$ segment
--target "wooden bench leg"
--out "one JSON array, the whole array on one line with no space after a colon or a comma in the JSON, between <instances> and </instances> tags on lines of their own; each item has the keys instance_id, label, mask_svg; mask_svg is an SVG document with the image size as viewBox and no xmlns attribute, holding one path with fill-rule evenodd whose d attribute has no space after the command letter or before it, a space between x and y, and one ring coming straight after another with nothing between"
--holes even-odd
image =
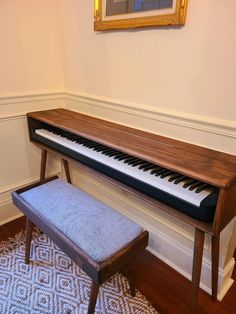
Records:
<instances>
[{"instance_id":1,"label":"wooden bench leg","mask_svg":"<svg viewBox=\"0 0 236 314\"><path fill-rule=\"evenodd\" d=\"M98 293L99 289L99 285L96 282L92 281L92 284L90 292L90 297L89 301L88 310L87 314L93 314L95 309L97 298Z\"/></svg>"},{"instance_id":2,"label":"wooden bench leg","mask_svg":"<svg viewBox=\"0 0 236 314\"><path fill-rule=\"evenodd\" d=\"M30 256L30 250L32 235L33 224L27 217L26 220L26 239L25 256L25 263L28 264L29 264Z\"/></svg>"},{"instance_id":3,"label":"wooden bench leg","mask_svg":"<svg viewBox=\"0 0 236 314\"><path fill-rule=\"evenodd\" d=\"M64 168L65 169L66 179L67 177L67 182L71 184L71 180L69 168L68 161L64 159L62 159Z\"/></svg>"},{"instance_id":4,"label":"wooden bench leg","mask_svg":"<svg viewBox=\"0 0 236 314\"><path fill-rule=\"evenodd\" d=\"M132 264L128 264L126 269L127 271L127 278L129 283L130 293L132 297L135 297L135 286L134 273L133 269Z\"/></svg>"},{"instance_id":5,"label":"wooden bench leg","mask_svg":"<svg viewBox=\"0 0 236 314\"><path fill-rule=\"evenodd\" d=\"M47 151L46 149L42 149L41 155L41 159L40 174L40 180L41 180L45 179L46 169L47 155Z\"/></svg>"}]
</instances>

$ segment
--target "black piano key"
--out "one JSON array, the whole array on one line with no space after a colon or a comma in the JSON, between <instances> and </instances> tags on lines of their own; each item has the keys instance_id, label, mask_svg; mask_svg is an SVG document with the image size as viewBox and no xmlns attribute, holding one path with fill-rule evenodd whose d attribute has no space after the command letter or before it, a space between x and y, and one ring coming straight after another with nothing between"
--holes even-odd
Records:
<instances>
[{"instance_id":1,"label":"black piano key","mask_svg":"<svg viewBox=\"0 0 236 314\"><path fill-rule=\"evenodd\" d=\"M181 174L177 173L173 173L173 176L172 174L168 180L170 182L171 182L178 178L182 176Z\"/></svg>"},{"instance_id":2,"label":"black piano key","mask_svg":"<svg viewBox=\"0 0 236 314\"><path fill-rule=\"evenodd\" d=\"M143 160L139 160L139 161L132 163L132 167L135 167L142 164L146 163L147 162Z\"/></svg>"},{"instance_id":3,"label":"black piano key","mask_svg":"<svg viewBox=\"0 0 236 314\"><path fill-rule=\"evenodd\" d=\"M92 144L91 142L90 148L95 148L99 146L100 144L93 142Z\"/></svg>"},{"instance_id":4,"label":"black piano key","mask_svg":"<svg viewBox=\"0 0 236 314\"><path fill-rule=\"evenodd\" d=\"M187 181L186 179L185 185L184 183L183 188L187 188L193 184L197 182L199 182L193 179L188 179Z\"/></svg>"},{"instance_id":5,"label":"black piano key","mask_svg":"<svg viewBox=\"0 0 236 314\"><path fill-rule=\"evenodd\" d=\"M134 161L130 161L126 164L131 165L132 165L132 166L136 164L138 162L143 162L143 160L136 158L136 160Z\"/></svg>"},{"instance_id":6,"label":"black piano key","mask_svg":"<svg viewBox=\"0 0 236 314\"><path fill-rule=\"evenodd\" d=\"M114 156L112 155L118 152L115 150L112 151L104 154L107 156L110 157Z\"/></svg>"},{"instance_id":7,"label":"black piano key","mask_svg":"<svg viewBox=\"0 0 236 314\"><path fill-rule=\"evenodd\" d=\"M119 154L121 153L118 151L114 151L114 152L109 154L109 157L113 157L118 155Z\"/></svg>"},{"instance_id":8,"label":"black piano key","mask_svg":"<svg viewBox=\"0 0 236 314\"><path fill-rule=\"evenodd\" d=\"M75 141L79 144L82 144L87 142L88 140L89 139L81 138L79 139L78 139Z\"/></svg>"},{"instance_id":9,"label":"black piano key","mask_svg":"<svg viewBox=\"0 0 236 314\"><path fill-rule=\"evenodd\" d=\"M143 170L145 172L154 168L156 168L156 165L152 164L150 166L146 166Z\"/></svg>"},{"instance_id":10,"label":"black piano key","mask_svg":"<svg viewBox=\"0 0 236 314\"><path fill-rule=\"evenodd\" d=\"M180 177L175 180L174 179L174 184L176 184L176 185L183 181L187 179L187 177L183 175L180 176Z\"/></svg>"},{"instance_id":11,"label":"black piano key","mask_svg":"<svg viewBox=\"0 0 236 314\"><path fill-rule=\"evenodd\" d=\"M125 163L137 161L137 158L135 157L131 157L126 159L125 158L124 163Z\"/></svg>"},{"instance_id":12,"label":"black piano key","mask_svg":"<svg viewBox=\"0 0 236 314\"><path fill-rule=\"evenodd\" d=\"M118 161L121 161L131 156L127 154L124 154L124 155L117 158Z\"/></svg>"},{"instance_id":13,"label":"black piano key","mask_svg":"<svg viewBox=\"0 0 236 314\"><path fill-rule=\"evenodd\" d=\"M104 148L105 147L99 146L92 148L92 150L96 151L94 152L99 152L100 150Z\"/></svg>"},{"instance_id":14,"label":"black piano key","mask_svg":"<svg viewBox=\"0 0 236 314\"><path fill-rule=\"evenodd\" d=\"M103 154L105 154L109 152L114 151L114 150L110 148L107 148L103 150L102 153Z\"/></svg>"},{"instance_id":15,"label":"black piano key","mask_svg":"<svg viewBox=\"0 0 236 314\"><path fill-rule=\"evenodd\" d=\"M157 167L153 169L150 173L152 175L153 175L161 169L164 169L162 167L158 166Z\"/></svg>"},{"instance_id":16,"label":"black piano key","mask_svg":"<svg viewBox=\"0 0 236 314\"><path fill-rule=\"evenodd\" d=\"M203 183L201 182L197 182L194 184L192 184L189 188L190 192L191 191L198 187Z\"/></svg>"},{"instance_id":17,"label":"black piano key","mask_svg":"<svg viewBox=\"0 0 236 314\"><path fill-rule=\"evenodd\" d=\"M117 159L124 156L124 155L128 155L122 152L121 152L115 156L114 159Z\"/></svg>"},{"instance_id":18,"label":"black piano key","mask_svg":"<svg viewBox=\"0 0 236 314\"><path fill-rule=\"evenodd\" d=\"M204 190L210 185L203 183L196 189L195 193L199 193Z\"/></svg>"},{"instance_id":19,"label":"black piano key","mask_svg":"<svg viewBox=\"0 0 236 314\"><path fill-rule=\"evenodd\" d=\"M164 168L161 169L156 171L158 172L155 173L155 176L159 176L169 171L168 169Z\"/></svg>"},{"instance_id":20,"label":"black piano key","mask_svg":"<svg viewBox=\"0 0 236 314\"><path fill-rule=\"evenodd\" d=\"M95 151L100 152L107 148L108 147L101 144L101 146L94 149Z\"/></svg>"},{"instance_id":21,"label":"black piano key","mask_svg":"<svg viewBox=\"0 0 236 314\"><path fill-rule=\"evenodd\" d=\"M151 163L147 162L145 162L145 163L139 166L138 169L141 170L145 168L147 166L151 165Z\"/></svg>"},{"instance_id":22,"label":"black piano key","mask_svg":"<svg viewBox=\"0 0 236 314\"><path fill-rule=\"evenodd\" d=\"M108 150L104 152L104 155L109 155L110 153L114 153L118 151L114 150L116 149L110 148ZM103 154L103 153L102 152L102 154Z\"/></svg>"},{"instance_id":23,"label":"black piano key","mask_svg":"<svg viewBox=\"0 0 236 314\"><path fill-rule=\"evenodd\" d=\"M68 140L74 141L78 139L78 136L72 134L66 138L70 139Z\"/></svg>"},{"instance_id":24,"label":"black piano key","mask_svg":"<svg viewBox=\"0 0 236 314\"><path fill-rule=\"evenodd\" d=\"M103 156L108 156L109 157L111 153L114 153L114 150L109 150L111 151L107 151L101 154L105 155Z\"/></svg>"},{"instance_id":25,"label":"black piano key","mask_svg":"<svg viewBox=\"0 0 236 314\"><path fill-rule=\"evenodd\" d=\"M160 176L161 179L165 178L170 175L172 174L170 173L174 173L173 172L169 170L167 171Z\"/></svg>"},{"instance_id":26,"label":"black piano key","mask_svg":"<svg viewBox=\"0 0 236 314\"><path fill-rule=\"evenodd\" d=\"M90 140L85 141L87 142L84 141L82 145L92 145L94 142Z\"/></svg>"},{"instance_id":27,"label":"black piano key","mask_svg":"<svg viewBox=\"0 0 236 314\"><path fill-rule=\"evenodd\" d=\"M89 142L83 144L84 148L85 147L91 148L93 146L93 142L89 141Z\"/></svg>"},{"instance_id":28,"label":"black piano key","mask_svg":"<svg viewBox=\"0 0 236 314\"><path fill-rule=\"evenodd\" d=\"M70 132L62 131L60 135L63 137L66 137L71 135L71 133Z\"/></svg>"},{"instance_id":29,"label":"black piano key","mask_svg":"<svg viewBox=\"0 0 236 314\"><path fill-rule=\"evenodd\" d=\"M143 171L145 171L145 169L153 165L150 163L146 163L148 164L140 165L139 169Z\"/></svg>"}]
</instances>

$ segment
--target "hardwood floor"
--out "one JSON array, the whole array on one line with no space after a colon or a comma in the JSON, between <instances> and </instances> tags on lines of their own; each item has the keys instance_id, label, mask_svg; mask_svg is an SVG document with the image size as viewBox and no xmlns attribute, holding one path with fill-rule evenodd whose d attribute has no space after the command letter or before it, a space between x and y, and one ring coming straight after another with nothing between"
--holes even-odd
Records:
<instances>
[{"instance_id":1,"label":"hardwood floor","mask_svg":"<svg viewBox=\"0 0 236 314\"><path fill-rule=\"evenodd\" d=\"M144 294L158 311L162 314L185 314L189 313L189 306L190 300L189 300L191 284L188 280L147 251L146 251L139 256L136 266L135 264L136 285L139 290ZM216 302L212 301L210 296L203 291L200 292L199 299L198 314L236 314L236 268L234 271L233 277L235 281L222 302ZM25 220L24 217L18 219L0 227L0 242L14 236L16 233L25 228Z\"/></svg>"}]
</instances>

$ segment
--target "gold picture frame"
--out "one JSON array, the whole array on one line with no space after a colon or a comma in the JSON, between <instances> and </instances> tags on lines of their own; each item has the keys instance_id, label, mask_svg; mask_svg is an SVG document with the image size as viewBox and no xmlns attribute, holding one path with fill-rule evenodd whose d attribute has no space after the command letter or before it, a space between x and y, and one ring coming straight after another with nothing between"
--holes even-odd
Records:
<instances>
[{"instance_id":1,"label":"gold picture frame","mask_svg":"<svg viewBox=\"0 0 236 314\"><path fill-rule=\"evenodd\" d=\"M187 5L188 0L94 0L94 31L100 31L114 29L124 29L141 27L156 26L179 25L184 25L185 21Z\"/></svg>"}]
</instances>

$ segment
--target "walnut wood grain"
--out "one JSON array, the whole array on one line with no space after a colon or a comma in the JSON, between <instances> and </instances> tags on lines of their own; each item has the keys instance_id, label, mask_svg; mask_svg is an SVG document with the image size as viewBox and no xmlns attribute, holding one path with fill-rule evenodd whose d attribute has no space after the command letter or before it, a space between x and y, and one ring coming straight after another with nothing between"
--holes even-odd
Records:
<instances>
[{"instance_id":1,"label":"walnut wood grain","mask_svg":"<svg viewBox=\"0 0 236 314\"><path fill-rule=\"evenodd\" d=\"M45 179L46 171L47 155L47 151L46 149L42 149L41 156L40 174L40 180L44 180Z\"/></svg>"},{"instance_id":2,"label":"walnut wood grain","mask_svg":"<svg viewBox=\"0 0 236 314\"><path fill-rule=\"evenodd\" d=\"M138 130L103 120L95 118L65 109L54 109L51 110L29 113L27 118L32 118L52 125L76 134L84 136L90 139L116 149L119 149L132 155L157 164L164 167L218 187L227 187L236 182L236 157L228 154L222 153L212 150L161 136Z\"/></svg>"},{"instance_id":3,"label":"walnut wood grain","mask_svg":"<svg viewBox=\"0 0 236 314\"><path fill-rule=\"evenodd\" d=\"M192 286L191 297L192 301L191 310L191 314L195 314L197 311L197 306L199 290L200 277L201 273L202 261L203 252L204 240L205 233L202 231L196 228L195 230L194 251L193 265L192 272Z\"/></svg>"},{"instance_id":4,"label":"walnut wood grain","mask_svg":"<svg viewBox=\"0 0 236 314\"><path fill-rule=\"evenodd\" d=\"M67 182L71 184L71 178L69 168L68 161L64 159L62 159L63 163L66 176L67 180Z\"/></svg>"}]
</instances>

